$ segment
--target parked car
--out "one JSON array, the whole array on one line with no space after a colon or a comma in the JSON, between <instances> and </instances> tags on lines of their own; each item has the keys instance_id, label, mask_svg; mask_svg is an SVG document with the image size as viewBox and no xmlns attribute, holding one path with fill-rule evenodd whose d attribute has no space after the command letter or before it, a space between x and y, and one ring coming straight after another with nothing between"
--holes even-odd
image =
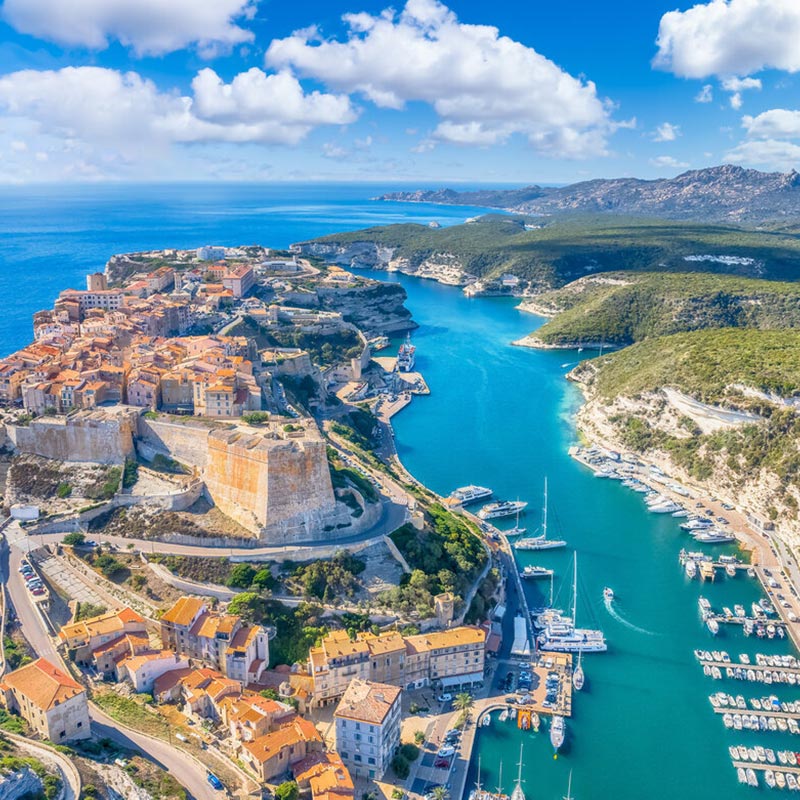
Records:
<instances>
[{"instance_id":1,"label":"parked car","mask_svg":"<svg viewBox=\"0 0 800 800\"><path fill-rule=\"evenodd\" d=\"M438 758L449 758L455 754L455 748L449 745L444 745L438 750L437 755Z\"/></svg>"},{"instance_id":2,"label":"parked car","mask_svg":"<svg viewBox=\"0 0 800 800\"><path fill-rule=\"evenodd\" d=\"M448 693L441 693L437 698L438 702L445 703L443 702L448 702L452 700L452 694Z\"/></svg>"},{"instance_id":3,"label":"parked car","mask_svg":"<svg viewBox=\"0 0 800 800\"><path fill-rule=\"evenodd\" d=\"M434 763L434 768L442 768L449 769L451 763L449 759L445 758L437 758Z\"/></svg>"}]
</instances>

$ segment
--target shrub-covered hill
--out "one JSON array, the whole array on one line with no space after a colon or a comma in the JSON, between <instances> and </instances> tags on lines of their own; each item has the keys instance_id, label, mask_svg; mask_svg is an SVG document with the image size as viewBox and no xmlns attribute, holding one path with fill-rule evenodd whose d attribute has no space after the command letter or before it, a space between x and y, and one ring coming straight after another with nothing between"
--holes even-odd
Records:
<instances>
[{"instance_id":1,"label":"shrub-covered hill","mask_svg":"<svg viewBox=\"0 0 800 800\"><path fill-rule=\"evenodd\" d=\"M532 335L549 346L566 346L602 342L611 345L626 345L651 337L711 328L748 328L767 329L800 328L800 284L703 273L620 273L583 278L558 290L543 294L535 299L535 309L554 317Z\"/></svg>"}]
</instances>

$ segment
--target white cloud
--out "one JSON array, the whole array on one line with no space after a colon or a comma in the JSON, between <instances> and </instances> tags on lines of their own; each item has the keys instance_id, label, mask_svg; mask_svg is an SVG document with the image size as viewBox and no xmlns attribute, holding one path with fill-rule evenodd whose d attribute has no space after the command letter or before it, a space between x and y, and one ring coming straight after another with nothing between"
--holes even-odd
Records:
<instances>
[{"instance_id":1,"label":"white cloud","mask_svg":"<svg viewBox=\"0 0 800 800\"><path fill-rule=\"evenodd\" d=\"M18 153L27 151L28 147L25 141L19 140L12 140L10 143L10 149L14 152Z\"/></svg>"},{"instance_id":2,"label":"white cloud","mask_svg":"<svg viewBox=\"0 0 800 800\"><path fill-rule=\"evenodd\" d=\"M800 138L800 110L772 109L754 117L745 115L742 119L742 123L747 132L748 137L766 139L785 138L789 139Z\"/></svg>"},{"instance_id":3,"label":"white cloud","mask_svg":"<svg viewBox=\"0 0 800 800\"><path fill-rule=\"evenodd\" d=\"M695 102L700 103L709 103L713 101L713 88L711 84L705 84L702 88L694 98Z\"/></svg>"},{"instance_id":4,"label":"white cloud","mask_svg":"<svg viewBox=\"0 0 800 800\"><path fill-rule=\"evenodd\" d=\"M687 168L689 164L678 160L671 156L659 156L650 159L649 163L654 166L659 168L680 169Z\"/></svg>"},{"instance_id":5,"label":"white cloud","mask_svg":"<svg viewBox=\"0 0 800 800\"><path fill-rule=\"evenodd\" d=\"M731 108L735 110L739 110L743 104L743 102L740 92L736 92L730 96L729 101Z\"/></svg>"},{"instance_id":6,"label":"white cloud","mask_svg":"<svg viewBox=\"0 0 800 800\"><path fill-rule=\"evenodd\" d=\"M654 142L667 142L674 141L677 137L681 135L680 126L672 124L668 122L665 122L657 127L653 135Z\"/></svg>"},{"instance_id":7,"label":"white cloud","mask_svg":"<svg viewBox=\"0 0 800 800\"><path fill-rule=\"evenodd\" d=\"M327 142L322 144L322 153L323 157L336 160L344 158L349 155L349 151L342 147L331 142Z\"/></svg>"},{"instance_id":8,"label":"white cloud","mask_svg":"<svg viewBox=\"0 0 800 800\"><path fill-rule=\"evenodd\" d=\"M251 18L254 14L257 0L153 0L5 0L2 9L3 18L18 31L69 46L79 46L97 50L106 48L111 40L117 40L140 55L159 55L197 44L202 53L210 55L220 48L227 49L234 45L254 40L253 34L236 23Z\"/></svg>"},{"instance_id":9,"label":"white cloud","mask_svg":"<svg viewBox=\"0 0 800 800\"><path fill-rule=\"evenodd\" d=\"M754 140L742 142L723 156L727 162L787 171L794 169L800 164L800 145L785 141L770 139Z\"/></svg>"},{"instance_id":10,"label":"white cloud","mask_svg":"<svg viewBox=\"0 0 800 800\"><path fill-rule=\"evenodd\" d=\"M657 41L658 51L653 62L654 66L687 78L703 78L714 75L723 78L734 75L751 75L769 67L794 73L800 69L800 4L795 0L712 0L706 3L700 3L685 11L671 11L661 17Z\"/></svg>"},{"instance_id":11,"label":"white cloud","mask_svg":"<svg viewBox=\"0 0 800 800\"><path fill-rule=\"evenodd\" d=\"M752 78L751 77L745 78L730 77L722 80L721 85L725 91L734 92L739 92L753 89L758 90L762 90L762 83L760 79Z\"/></svg>"},{"instance_id":12,"label":"white cloud","mask_svg":"<svg viewBox=\"0 0 800 800\"><path fill-rule=\"evenodd\" d=\"M316 29L300 31L271 43L266 56L268 66L291 67L342 91L359 93L382 108L401 109L408 102L419 101L431 104L441 119L432 138L461 144L484 145L500 144L516 133L526 136L536 149L547 154L577 157L605 153L607 135L617 127L610 119L610 106L598 97L594 83L571 76L535 50L502 35L495 27L460 23L454 13L437 0L409 0L400 14L389 9L376 16L365 13L345 15L344 20L349 30L345 40L321 39Z\"/></svg>"},{"instance_id":13,"label":"white cloud","mask_svg":"<svg viewBox=\"0 0 800 800\"><path fill-rule=\"evenodd\" d=\"M201 70L192 82L193 96L182 96L175 92L162 92L150 81L133 72L124 73L97 67L68 67L57 71L24 70L0 77L0 109L5 117L31 121L41 133L111 148L128 158L174 143L223 141L296 144L316 125L350 123L356 115L347 97L314 92L306 94L295 77L287 72L268 75L257 68L238 75L227 85L210 69Z\"/></svg>"}]
</instances>

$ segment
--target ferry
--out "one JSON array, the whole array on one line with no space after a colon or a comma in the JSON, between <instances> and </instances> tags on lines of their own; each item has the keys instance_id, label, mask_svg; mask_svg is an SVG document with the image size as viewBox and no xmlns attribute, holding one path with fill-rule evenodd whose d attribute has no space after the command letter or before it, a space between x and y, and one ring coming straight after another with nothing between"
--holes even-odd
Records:
<instances>
[{"instance_id":1,"label":"ferry","mask_svg":"<svg viewBox=\"0 0 800 800\"><path fill-rule=\"evenodd\" d=\"M564 718L558 715L554 715L551 720L550 735L550 741L555 751L558 751L563 744L565 739L565 725Z\"/></svg>"},{"instance_id":2,"label":"ferry","mask_svg":"<svg viewBox=\"0 0 800 800\"><path fill-rule=\"evenodd\" d=\"M567 544L565 540L547 539L548 511L547 478L545 478L543 507L542 518L542 532L539 536L528 537L518 540L514 545L514 549L527 550L538 550L553 549L563 547Z\"/></svg>"},{"instance_id":3,"label":"ferry","mask_svg":"<svg viewBox=\"0 0 800 800\"><path fill-rule=\"evenodd\" d=\"M527 565L519 573L520 577L524 579L535 579L549 577L554 574L554 570L543 567Z\"/></svg>"},{"instance_id":4,"label":"ferry","mask_svg":"<svg viewBox=\"0 0 800 800\"><path fill-rule=\"evenodd\" d=\"M405 341L400 347L398 353L396 365L398 371L404 372L408 372L412 371L415 364L415 354L416 348L411 342L409 333Z\"/></svg>"},{"instance_id":5,"label":"ferry","mask_svg":"<svg viewBox=\"0 0 800 800\"><path fill-rule=\"evenodd\" d=\"M465 506L491 496L493 493L492 489L475 485L471 485L458 488L451 493L449 497L452 502L452 505Z\"/></svg>"},{"instance_id":6,"label":"ferry","mask_svg":"<svg viewBox=\"0 0 800 800\"><path fill-rule=\"evenodd\" d=\"M528 506L527 502L518 500L516 501L501 501L489 504L483 507L478 513L478 517L484 520L514 515Z\"/></svg>"}]
</instances>

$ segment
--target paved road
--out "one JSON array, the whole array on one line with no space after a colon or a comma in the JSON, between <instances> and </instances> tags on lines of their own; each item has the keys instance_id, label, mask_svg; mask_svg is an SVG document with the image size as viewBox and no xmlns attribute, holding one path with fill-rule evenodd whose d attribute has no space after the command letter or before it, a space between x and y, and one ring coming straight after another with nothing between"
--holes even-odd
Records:
<instances>
[{"instance_id":1,"label":"paved road","mask_svg":"<svg viewBox=\"0 0 800 800\"><path fill-rule=\"evenodd\" d=\"M208 783L201 765L184 752L166 743L135 732L120 729L118 724L95 706L90 706L90 714L92 721L92 732L98 737L106 737L127 748L138 749L168 772L197 800L219 800L224 794L214 790ZM4 545L0 557L0 569L25 637L39 656L63 666L63 661L54 644L41 617L33 606L31 599L18 569L23 555L19 548Z\"/></svg>"},{"instance_id":2,"label":"paved road","mask_svg":"<svg viewBox=\"0 0 800 800\"><path fill-rule=\"evenodd\" d=\"M223 547L177 544L102 534L99 538L112 543L123 550L133 549L141 552L204 557L221 557L238 558L256 561L293 559L301 561L306 554L309 558L314 558L314 552L324 547L346 547L351 544L360 543L366 544L377 543L383 540L383 536L390 533L405 522L407 510L405 505L389 501L384 501L380 519L371 529L360 535L322 541L307 545L268 546L251 548L245 547ZM62 541L66 533L35 534L28 537L20 530L19 547L24 550ZM9 528L9 541L15 545L14 535Z\"/></svg>"}]
</instances>

